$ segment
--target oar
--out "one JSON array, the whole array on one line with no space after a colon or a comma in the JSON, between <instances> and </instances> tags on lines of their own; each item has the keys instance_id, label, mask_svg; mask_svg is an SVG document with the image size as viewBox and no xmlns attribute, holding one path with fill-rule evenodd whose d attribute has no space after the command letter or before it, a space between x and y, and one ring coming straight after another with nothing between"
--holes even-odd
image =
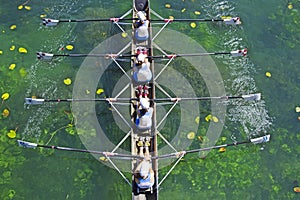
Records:
<instances>
[{"instance_id":1,"label":"oar","mask_svg":"<svg viewBox=\"0 0 300 200\"><path fill-rule=\"evenodd\" d=\"M136 20L139 18L109 18L91 19L57 19L43 18L42 21L43 25L48 26L55 26L59 24L57 23L70 22L106 22L104 21L108 22L108 21L112 22L125 21Z\"/></svg>"},{"instance_id":2,"label":"oar","mask_svg":"<svg viewBox=\"0 0 300 200\"><path fill-rule=\"evenodd\" d=\"M52 60L54 56L55 57L105 57L109 58L122 57L136 57L137 55L126 55L119 54L121 55L115 54L56 54L41 52L37 52L36 54L38 59L43 60ZM147 58L167 58L169 59L177 57L199 56L218 55L230 55L234 57L245 56L247 55L247 51L249 51L245 48L246 49L232 51L230 52L223 52L205 53L201 53L181 54L177 54L163 55L151 56L147 56Z\"/></svg>"},{"instance_id":3,"label":"oar","mask_svg":"<svg viewBox=\"0 0 300 200\"><path fill-rule=\"evenodd\" d=\"M105 98L85 99L51 99L31 98L25 98L25 103L31 105L37 105L42 104L46 102L75 102L75 101L79 102L98 101L116 102L117 101L136 101L140 99L136 98ZM222 100L235 99L242 99L250 101L257 101L261 99L261 93L258 93L254 94L245 95L237 96L230 96L210 97L187 97L179 98L181 97L171 98L163 98L149 99L149 101L156 101L154 102L161 101L174 101L193 100L205 100L218 99Z\"/></svg>"},{"instance_id":4,"label":"oar","mask_svg":"<svg viewBox=\"0 0 300 200\"><path fill-rule=\"evenodd\" d=\"M174 101L191 100L207 100L218 99L222 100L235 99L242 99L250 101L259 101L261 98L261 93L254 93L256 94L252 94L237 96L229 96L211 97L190 97L182 98L178 97L174 98L158 98L154 100L156 101Z\"/></svg>"},{"instance_id":5,"label":"oar","mask_svg":"<svg viewBox=\"0 0 300 200\"><path fill-rule=\"evenodd\" d=\"M175 19L154 19L154 20L152 19L151 21L162 21L167 23L168 22L194 22L192 21L201 22L223 22L228 25L237 25L241 24L241 21L239 17L227 17L229 18L221 19L179 19L173 18Z\"/></svg>"},{"instance_id":6,"label":"oar","mask_svg":"<svg viewBox=\"0 0 300 200\"><path fill-rule=\"evenodd\" d=\"M229 52L221 52L205 53L198 53L182 54L176 54L164 55L152 56L152 58L167 58L169 59L179 57L185 57L196 56L200 56L217 55L231 55L233 57L246 56L248 51L246 48L241 50L236 50Z\"/></svg>"},{"instance_id":7,"label":"oar","mask_svg":"<svg viewBox=\"0 0 300 200\"><path fill-rule=\"evenodd\" d=\"M55 57L104 57L109 58L124 57L128 57L137 56L135 55L125 55L119 54L121 55L115 54L56 54L41 52L37 52L36 54L38 59L43 60L52 60L54 56Z\"/></svg>"},{"instance_id":8,"label":"oar","mask_svg":"<svg viewBox=\"0 0 300 200\"><path fill-rule=\"evenodd\" d=\"M36 147L44 148L55 149L59 150L68 151L78 152L87 153L100 154L106 157L111 157L128 158L134 158L143 159L143 157L139 156L130 155L117 153L107 152L98 151L92 150L81 149L65 147L54 146L50 146L44 145L28 142L27 141L17 140L19 146L26 148L38 148Z\"/></svg>"},{"instance_id":9,"label":"oar","mask_svg":"<svg viewBox=\"0 0 300 200\"><path fill-rule=\"evenodd\" d=\"M265 143L270 141L270 135L266 135L264 136L252 139L248 140L250 141L237 142L229 144L225 144L216 146L209 147L197 149L183 151L169 154L154 157L151 159L159 159L163 158L176 157L179 155L191 153L194 153L203 151L207 151L209 150L222 148L231 146L235 146L243 144L251 143L256 144Z\"/></svg>"}]
</instances>

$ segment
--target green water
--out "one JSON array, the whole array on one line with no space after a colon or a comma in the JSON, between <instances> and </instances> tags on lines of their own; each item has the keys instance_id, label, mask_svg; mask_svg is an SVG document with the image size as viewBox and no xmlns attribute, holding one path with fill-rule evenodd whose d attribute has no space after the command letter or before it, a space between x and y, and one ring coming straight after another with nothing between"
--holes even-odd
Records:
<instances>
[{"instance_id":1,"label":"green water","mask_svg":"<svg viewBox=\"0 0 300 200\"><path fill-rule=\"evenodd\" d=\"M159 193L162 199L299 199L300 195L293 192L293 180L300 180L299 144L300 140L298 115L294 108L299 105L299 40L300 34L299 23L300 1L273 1L262 2L257 0L245 1L172 1L152 1L152 8L164 16L172 15L181 18L197 17L192 13L196 10L201 12L200 18L212 18L228 15L239 15L244 23L239 27L228 27L210 24L198 25L196 29L191 29L188 24L173 24L169 27L184 33L195 39L210 52L249 47L249 57L243 60L236 60L224 57L216 57L215 61L221 71L228 94L239 94L245 92L262 92L263 102L245 107L239 104L229 104L226 125L222 134L228 143L233 141L229 138L233 136L239 141L251 136L268 132L272 135L271 142L263 146L264 150L260 150L261 146L248 145L230 148L224 153L212 152L203 160L196 155L186 156L161 186ZM100 163L90 155L41 149L37 150L18 148L15 140L20 139L47 144L84 148L78 136L73 134L74 122L69 104L60 104L52 103L34 107L24 105L24 97L36 96L52 99L72 97L72 85L67 86L62 83L65 78L75 79L76 73L83 59L57 59L50 63L36 61L35 51L51 51L55 53L70 53L59 49L68 44L74 45L76 53L87 53L112 34L118 33L118 29L112 25L95 23L91 24L62 24L53 28L44 28L40 22L40 15L45 13L48 17L59 18L97 18L117 16L131 8L131 1L58 1L28 1L31 11L17 8L25 1L2 1L0 8L0 50L4 52L0 57L0 80L1 94L8 92L11 98L1 103L1 112L6 108L11 112L8 117L1 116L0 134L0 199L131 199L131 189L116 171ZM198 135L204 135L208 125L204 120L204 116L209 113L209 107L204 102ZM17 135L14 140L7 137L8 130L16 130ZM19 46L28 49L27 55L18 52ZM195 140L191 147L199 149L199 141ZM15 70L8 70L9 64L16 64ZM109 83L100 83L109 86L104 89L110 94ZM165 168L160 171L161 177L169 169ZM171 9L164 8L166 3L171 3ZM273 75L269 78L264 75L268 71ZM205 91L198 91L197 95L205 95ZM17 28L10 31L10 26L15 24ZM288 8L289 2L293 4L293 9ZM15 50L9 50L14 44ZM172 123L176 123L175 115Z\"/></svg>"}]
</instances>

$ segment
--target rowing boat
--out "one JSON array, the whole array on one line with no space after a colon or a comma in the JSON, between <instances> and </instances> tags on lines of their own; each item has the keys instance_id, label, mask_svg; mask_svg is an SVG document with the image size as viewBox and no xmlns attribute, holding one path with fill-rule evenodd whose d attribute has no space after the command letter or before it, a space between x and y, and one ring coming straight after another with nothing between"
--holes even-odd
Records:
<instances>
[{"instance_id":1,"label":"rowing boat","mask_svg":"<svg viewBox=\"0 0 300 200\"><path fill-rule=\"evenodd\" d=\"M154 61L146 57L153 57L152 46L152 30L150 22L150 2L147 0L133 0L133 18L137 18L139 20L133 20L132 27L132 38L131 54L136 55L131 62L132 69L131 98L138 98L142 101L136 101L131 107L131 114L134 126L132 126L131 145L131 152L133 156L139 155L141 150L137 145L141 138L149 138L150 145L149 150L150 154L156 156L157 149L156 126L156 105L153 103L150 104L149 99L155 99L155 84L153 84L154 68ZM158 172L158 160L152 160L151 164L154 175L153 179L154 183L150 188L146 187L142 188L137 184L138 180L136 180L140 173L135 173L140 161L138 160L132 160L132 172L134 172L132 176L132 199L158 199L158 190L152 188L157 188ZM139 115L139 110L142 106L146 106L148 110L141 118Z\"/></svg>"},{"instance_id":2,"label":"rowing boat","mask_svg":"<svg viewBox=\"0 0 300 200\"><path fill-rule=\"evenodd\" d=\"M270 139L270 135L267 135L246 141L233 143L190 150L177 151L157 130L156 106L157 102L166 101L173 103L173 107L181 101L215 100L220 101L224 101L238 99L253 101L257 101L261 98L260 93L234 96L196 97L178 97L156 98L156 76L154 68L154 60L160 58L169 60L164 69L170 62L177 57L217 55L246 56L248 49L238 50L227 52L203 53L181 54L175 54L153 55L153 40L169 23L177 21L222 22L231 25L239 24L240 20L238 17L218 20L214 19L210 20L196 19L162 19L151 19L150 1L146 0L133 0L132 5L132 9L120 18L114 18L90 20L63 20L43 19L43 24L47 26L55 26L61 22L111 21L115 24L124 32L123 28L119 26L118 22L123 21L131 21L131 55L124 55L120 52L113 54L68 54L58 55L50 53L40 52L37 53L37 58L43 60L51 61L56 56L81 57L89 56L111 58L117 63L116 58L122 58L130 57L131 72L130 81L130 98L124 98L113 97L109 98L87 99L50 99L28 98L25 99L26 104L37 105L49 102L69 102L106 101L117 111L114 106L114 102L123 101L130 101L131 124L127 123L130 128L131 144L131 155L115 153L116 148L109 152L91 150L87 150L64 147L42 145L19 140L18 142L20 146L28 148L50 148L60 150L90 153L104 156L121 175L132 188L132 199L158 199L158 192L161 184L180 161L183 156L189 153L193 153L250 143L255 144L267 143ZM128 181L122 172L110 158L131 159L131 181ZM177 160L165 176L160 180L158 175L158 160L167 158L176 158ZM157 140L159 135L175 152L158 156ZM153 37L152 34L152 22L159 21L165 23L161 30ZM125 18L128 14L132 14L132 18ZM127 77L128 76L126 72L118 65ZM121 118L125 118L118 112ZM127 136L122 139L123 143ZM118 143L117 147L121 146Z\"/></svg>"}]
</instances>

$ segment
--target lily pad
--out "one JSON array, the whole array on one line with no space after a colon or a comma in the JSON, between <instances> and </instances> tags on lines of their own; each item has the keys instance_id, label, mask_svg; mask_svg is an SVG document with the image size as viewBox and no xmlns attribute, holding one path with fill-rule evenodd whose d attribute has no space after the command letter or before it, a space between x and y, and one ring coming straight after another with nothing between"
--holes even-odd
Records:
<instances>
[{"instance_id":1,"label":"lily pad","mask_svg":"<svg viewBox=\"0 0 300 200\"><path fill-rule=\"evenodd\" d=\"M10 111L9 110L5 108L2 113L2 114L4 117L8 117L10 113Z\"/></svg>"},{"instance_id":2,"label":"lily pad","mask_svg":"<svg viewBox=\"0 0 300 200\"><path fill-rule=\"evenodd\" d=\"M30 9L31 11L31 7L29 6L25 6L25 9L29 11Z\"/></svg>"},{"instance_id":3,"label":"lily pad","mask_svg":"<svg viewBox=\"0 0 300 200\"><path fill-rule=\"evenodd\" d=\"M17 50L21 53L27 54L26 53L28 52L26 48L22 47L21 47Z\"/></svg>"},{"instance_id":4,"label":"lily pad","mask_svg":"<svg viewBox=\"0 0 300 200\"><path fill-rule=\"evenodd\" d=\"M194 11L195 16L196 15L200 15L202 13L199 11Z\"/></svg>"},{"instance_id":5,"label":"lily pad","mask_svg":"<svg viewBox=\"0 0 300 200\"><path fill-rule=\"evenodd\" d=\"M190 24L191 28L196 28L197 24L195 22L191 22Z\"/></svg>"},{"instance_id":6,"label":"lily pad","mask_svg":"<svg viewBox=\"0 0 300 200\"><path fill-rule=\"evenodd\" d=\"M65 78L67 79L64 79L64 84L66 85L70 85L72 82L73 81L69 78Z\"/></svg>"},{"instance_id":7,"label":"lily pad","mask_svg":"<svg viewBox=\"0 0 300 200\"><path fill-rule=\"evenodd\" d=\"M74 49L75 48L71 45L67 45L66 48L66 49L70 51Z\"/></svg>"},{"instance_id":8,"label":"lily pad","mask_svg":"<svg viewBox=\"0 0 300 200\"><path fill-rule=\"evenodd\" d=\"M3 99L1 100L6 100L10 97L9 93L6 93L2 94L1 98Z\"/></svg>"},{"instance_id":9,"label":"lily pad","mask_svg":"<svg viewBox=\"0 0 300 200\"><path fill-rule=\"evenodd\" d=\"M200 120L200 117L198 115L195 119L195 123L198 124L199 124Z\"/></svg>"},{"instance_id":10,"label":"lily pad","mask_svg":"<svg viewBox=\"0 0 300 200\"><path fill-rule=\"evenodd\" d=\"M122 32L121 36L124 38L125 38L129 35L125 32Z\"/></svg>"},{"instance_id":11,"label":"lily pad","mask_svg":"<svg viewBox=\"0 0 300 200\"><path fill-rule=\"evenodd\" d=\"M100 94L99 95L103 93L104 91L104 89L100 88L98 90L97 88L96 94Z\"/></svg>"},{"instance_id":12,"label":"lily pad","mask_svg":"<svg viewBox=\"0 0 300 200\"><path fill-rule=\"evenodd\" d=\"M265 74L267 78L268 76L270 78L272 76L270 72L266 72Z\"/></svg>"},{"instance_id":13,"label":"lily pad","mask_svg":"<svg viewBox=\"0 0 300 200\"><path fill-rule=\"evenodd\" d=\"M16 131L14 130L10 130L7 134L8 137L12 139L16 137Z\"/></svg>"},{"instance_id":14,"label":"lily pad","mask_svg":"<svg viewBox=\"0 0 300 200\"><path fill-rule=\"evenodd\" d=\"M18 27L15 25L11 25L10 28L12 30L16 29Z\"/></svg>"},{"instance_id":15,"label":"lily pad","mask_svg":"<svg viewBox=\"0 0 300 200\"><path fill-rule=\"evenodd\" d=\"M14 70L16 66L17 65L13 63L13 65L12 63L9 67L9 70Z\"/></svg>"},{"instance_id":16,"label":"lily pad","mask_svg":"<svg viewBox=\"0 0 300 200\"><path fill-rule=\"evenodd\" d=\"M191 140L195 138L195 132L190 132L187 134L187 138Z\"/></svg>"}]
</instances>

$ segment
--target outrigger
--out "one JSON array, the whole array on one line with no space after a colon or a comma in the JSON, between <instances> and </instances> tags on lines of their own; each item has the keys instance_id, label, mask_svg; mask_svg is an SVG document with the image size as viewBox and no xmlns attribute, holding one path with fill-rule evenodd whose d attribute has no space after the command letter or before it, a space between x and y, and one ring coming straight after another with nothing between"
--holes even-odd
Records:
<instances>
[{"instance_id":1,"label":"outrigger","mask_svg":"<svg viewBox=\"0 0 300 200\"><path fill-rule=\"evenodd\" d=\"M235 96L197 97L178 97L156 98L156 81L155 77L161 74L155 74L154 65L154 60L160 58L169 60L165 67L177 57L217 55L223 54L235 57L240 56L246 56L248 49L236 50L229 52L202 53L182 54L173 54L153 55L153 41L157 36L169 23L179 21L220 22L231 25L235 25L240 24L240 17L221 19L165 19L161 17L155 12L150 9L150 2L147 0L133 0L133 8L120 18L95 19L79 20L67 20L43 19L44 26L55 26L62 22L110 21L117 25L125 33L119 22L131 21L132 28L131 55L123 54L124 49L120 52L113 54L56 54L41 52L37 52L37 58L41 60L51 60L55 57L63 56L70 57L84 57L88 56L97 57L104 57L113 59L125 74L127 74L117 62L115 58L131 58L130 98L113 97L109 98L81 99L56 99L26 98L24 103L32 105L38 105L47 102L66 102L107 101L115 110L114 103L121 101L131 101L130 107L131 117L130 132L122 139L122 143L131 135L131 155L125 154L115 153L115 149L111 151L98 151L55 146L49 146L18 140L19 145L26 148L36 148L36 147L96 154L100 154L106 158L121 175L132 188L132 199L158 199L159 187L175 167L186 154L193 153L226 147L249 143L256 144L264 143L270 141L270 135L254 138L247 141L233 143L197 149L181 151L177 151L165 138L157 129L156 106L158 102L167 101L173 103L173 106L162 120L163 121L168 115L179 101L212 100L226 101L230 99L241 99L251 101L258 101L261 97L260 93ZM132 178L130 182L113 162L110 158L131 159L131 166ZM159 179L158 166L158 161L165 158L178 158L166 175L161 179ZM158 147L157 140L159 137L174 150L174 153L163 155L158 155ZM162 29L154 36L152 36L152 23L157 21L165 23ZM151 12L160 19L151 19ZM131 13L133 18L124 18Z\"/></svg>"}]
</instances>

